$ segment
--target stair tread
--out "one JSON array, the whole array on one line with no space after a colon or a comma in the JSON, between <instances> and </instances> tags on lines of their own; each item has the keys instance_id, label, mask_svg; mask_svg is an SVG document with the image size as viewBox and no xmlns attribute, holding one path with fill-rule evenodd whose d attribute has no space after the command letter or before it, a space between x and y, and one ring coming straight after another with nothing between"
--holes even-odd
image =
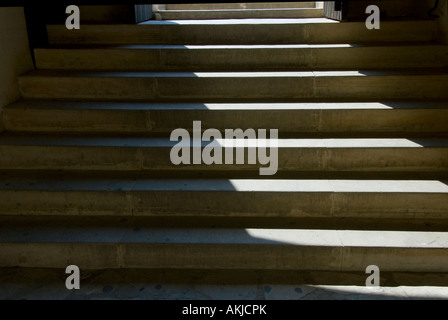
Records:
<instances>
[{"instance_id":1,"label":"stair tread","mask_svg":"<svg viewBox=\"0 0 448 320\"><path fill-rule=\"evenodd\" d=\"M435 68L443 68L447 66L447 59L448 47L443 45L429 42L418 43L391 44L378 43L367 45L346 43L309 45L302 44L268 45L138 45L94 46L52 46L35 50L37 69L64 70L71 70L159 71L192 71L196 72L213 71L262 71L351 70L362 70L391 68L400 69L409 68L414 69Z\"/></svg>"},{"instance_id":2,"label":"stair tread","mask_svg":"<svg viewBox=\"0 0 448 320\"><path fill-rule=\"evenodd\" d=\"M284 11L324 11L320 8L254 8L238 9L194 9L190 10L172 9L161 9L152 11L155 13L182 13L186 11L189 13L204 12L209 12L213 13L218 12L227 12L231 13L236 12L236 13L241 12L270 12L275 11L273 12Z\"/></svg>"},{"instance_id":3,"label":"stair tread","mask_svg":"<svg viewBox=\"0 0 448 320\"><path fill-rule=\"evenodd\" d=\"M117 71L107 72L36 70L19 77L23 98L48 98L72 100L74 99L89 100L95 99L100 100L164 101L219 102L227 101L250 102L271 101L294 102L298 99L327 99L378 100L413 98L418 100L429 99L442 99L447 97L446 84L448 77L448 70L444 68L417 68L396 70L317 71L287 72L121 72Z\"/></svg>"},{"instance_id":4,"label":"stair tread","mask_svg":"<svg viewBox=\"0 0 448 320\"><path fill-rule=\"evenodd\" d=\"M117 44L73 44L49 45L45 47L34 49L39 51L44 50L81 50L110 49L108 50L119 49L146 50L174 49L178 50L211 49L251 49L255 50L262 49L309 49L332 48L354 48L358 47L369 48L405 48L414 47L418 48L425 47L433 47L442 49L446 49L446 45L439 43L427 41L417 41L415 42L407 42L387 43L381 42L359 43L350 43L308 44L196 44L198 45L192 44L179 45L173 44L125 44L121 45Z\"/></svg>"},{"instance_id":5,"label":"stair tread","mask_svg":"<svg viewBox=\"0 0 448 320\"><path fill-rule=\"evenodd\" d=\"M435 40L436 21L427 19L406 19L390 21L382 20L381 29L373 33L365 28L365 21L341 23L327 18L251 18L247 19L172 20L151 20L135 25L103 25L83 24L83 27L75 32L71 32L62 24L47 25L50 43L92 43L139 44L143 43L164 44L233 44L294 43L327 43L385 41L389 42L428 41Z\"/></svg>"},{"instance_id":6,"label":"stair tread","mask_svg":"<svg viewBox=\"0 0 448 320\"><path fill-rule=\"evenodd\" d=\"M287 25L298 24L302 25L309 24L338 24L341 22L323 17L314 17L312 18L259 18L237 19L200 19L192 20L194 19L186 20L148 20L134 25L130 25L130 27L141 28L156 26L185 26L191 25L212 26L221 25L225 26L240 25ZM120 25L114 24L105 24L99 25L91 24L83 24L83 27L88 28L96 28L100 29L109 28L115 28ZM392 21L384 21L384 23L418 22L420 21L424 22L429 20L419 19L408 19L410 20ZM65 25L59 24L48 24L49 28L65 27ZM353 24L357 22L349 22Z\"/></svg>"},{"instance_id":7,"label":"stair tread","mask_svg":"<svg viewBox=\"0 0 448 320\"><path fill-rule=\"evenodd\" d=\"M251 19L215 19L193 20L149 20L138 24L139 26L162 25L171 25L175 24L182 25L237 25L244 24L242 25L252 24L256 25L265 24L299 24L322 23L341 23L337 21L326 18L260 18L253 18Z\"/></svg>"},{"instance_id":8,"label":"stair tread","mask_svg":"<svg viewBox=\"0 0 448 320\"><path fill-rule=\"evenodd\" d=\"M448 101L408 101L404 100L400 101L358 102L308 102L286 103L162 103L130 102L72 101L36 100L28 100L24 99L4 107L3 111L19 109L27 109L88 110L118 110L129 111L182 110L232 111L237 110L270 110L272 111L283 110L367 110L415 109L448 109Z\"/></svg>"},{"instance_id":9,"label":"stair tread","mask_svg":"<svg viewBox=\"0 0 448 320\"><path fill-rule=\"evenodd\" d=\"M252 25L262 25L295 24L313 24L317 23L322 24L340 24L342 22L323 17L314 17L312 18L260 18L238 19L215 19L193 20L150 20L137 24L140 26L163 25L171 25L175 24L180 25ZM383 20L382 23L393 24L407 22L425 22L432 21L428 19L412 18L402 18L404 19L387 20ZM361 22L344 22L344 24L349 23L356 24ZM362 22L360 23L364 24L366 23Z\"/></svg>"},{"instance_id":10,"label":"stair tread","mask_svg":"<svg viewBox=\"0 0 448 320\"><path fill-rule=\"evenodd\" d=\"M128 136L137 134L156 137L163 134L166 138L174 128L184 128L191 129L193 121L201 119L203 128L217 128L222 131L226 128L279 128L279 137L304 138L416 138L446 136L441 134L448 125L448 102L440 100L412 101L406 100L369 102L365 101L317 102L308 101L289 103L187 103L183 102L175 103L128 102L80 101L74 100L56 101L47 99L33 100L22 99L3 108L3 112L6 129L11 133L35 132L81 133Z\"/></svg>"},{"instance_id":11,"label":"stair tread","mask_svg":"<svg viewBox=\"0 0 448 320\"><path fill-rule=\"evenodd\" d=\"M260 18L300 18L323 17L323 9L315 8L285 8L263 9L254 9L216 9L182 10L162 10L154 11L157 20L168 20L211 19L237 19Z\"/></svg>"},{"instance_id":12,"label":"stair tread","mask_svg":"<svg viewBox=\"0 0 448 320\"><path fill-rule=\"evenodd\" d=\"M248 192L320 192L379 193L433 193L448 194L448 181L430 180L371 180L299 179L221 179L146 179L106 178L41 178L37 179L15 178L1 178L0 190L59 191L103 191L107 192L120 191L203 191Z\"/></svg>"},{"instance_id":13,"label":"stair tread","mask_svg":"<svg viewBox=\"0 0 448 320\"><path fill-rule=\"evenodd\" d=\"M93 135L85 136L69 135L65 136L57 135L42 135L36 134L30 135L6 133L0 136L0 145L7 146L65 146L84 147L88 146L107 147L172 147L178 143L178 141L170 141L170 138L151 138L143 136L119 137L113 137L105 135ZM444 138L424 138L420 139L416 138L409 139L405 138L322 138L312 139L308 138L302 139L290 138L288 139L278 139L278 147L281 148L397 148L448 147L448 139ZM217 139L216 146L232 146L233 139L224 139ZM244 146L244 139L235 139L240 142L236 146ZM254 146L255 140L251 139L245 139L253 142L249 146ZM202 146L208 145L211 142L203 141Z\"/></svg>"},{"instance_id":14,"label":"stair tread","mask_svg":"<svg viewBox=\"0 0 448 320\"><path fill-rule=\"evenodd\" d=\"M292 8L299 8L314 7L316 6L315 2L300 1L302 2L274 2L266 3L268 2L236 3L205 3L193 4L189 3L179 4L167 4L166 7L168 9L178 8L179 10L183 10L187 11L192 10L199 8L205 8L209 9L216 8L243 8L247 9L256 8Z\"/></svg>"},{"instance_id":15,"label":"stair tread","mask_svg":"<svg viewBox=\"0 0 448 320\"><path fill-rule=\"evenodd\" d=\"M448 232L388 231L324 230L280 229L165 229L142 228L137 230L118 226L114 228L90 227L57 227L45 228L29 226L28 228L20 227L14 228L8 225L8 228L1 228L0 243L47 243L56 242L60 244L65 243L107 243L112 244L116 243L159 244L206 244L229 245L254 245L307 246L344 247L425 248L436 248L443 249L448 248Z\"/></svg>"},{"instance_id":16,"label":"stair tread","mask_svg":"<svg viewBox=\"0 0 448 320\"><path fill-rule=\"evenodd\" d=\"M297 24L301 25L314 24L340 24L342 22L323 17L315 17L311 18L259 18L237 19L209 19L187 20L151 20L145 21L131 27L138 28L152 26L177 26L194 25L209 26L224 25L222 26L231 25L292 25ZM433 23L433 21L429 19L409 18L402 18L404 19L387 20L383 20L381 24L386 24L390 25L408 23ZM112 24L105 24L101 25L89 24L83 24L83 27L90 28L104 29L107 28L115 28L120 25ZM352 22L345 22L342 24L349 24L353 25L360 24L365 25L365 22L354 21ZM49 24L49 28L60 27L65 27L65 25L59 24Z\"/></svg>"},{"instance_id":17,"label":"stair tread","mask_svg":"<svg viewBox=\"0 0 448 320\"><path fill-rule=\"evenodd\" d=\"M408 275L403 281L387 282L379 288L365 287L363 279L359 279L358 273L351 274L347 273L340 274L336 272L329 275L325 272L319 277L319 273L314 271L301 273L291 272L286 275L282 273L270 277L266 276L267 272L260 273L251 270L244 273L225 273L217 271L212 273L196 272L157 270L120 270L120 274L113 270L94 271L96 276L89 280L85 294L80 296L72 295L70 291L64 294L60 288L61 269L4 268L0 270L0 299L19 299L23 297L23 293L16 288L26 288L27 292L26 296L27 300L58 300L117 299L128 300L132 299L167 300L197 300L205 298L215 300L232 300L238 295L239 299L248 299L255 300L260 299L259 291L261 283L269 283L262 299L271 300L348 300L364 300L368 299L383 300L420 300L425 299L444 300L448 298L447 278L446 274L434 274L429 277L422 277L418 275L412 277ZM98 292L102 292L105 282L115 289L109 294L104 293L98 298ZM403 277L404 273L395 273L391 276L382 276L388 280ZM23 279L28 279L28 283L24 284ZM313 284L300 285L300 284L313 282ZM235 284L240 280L244 284ZM143 292L135 289L144 288ZM165 289L161 295L161 288Z\"/></svg>"},{"instance_id":18,"label":"stair tread","mask_svg":"<svg viewBox=\"0 0 448 320\"><path fill-rule=\"evenodd\" d=\"M334 77L393 76L424 75L448 75L448 68L416 68L414 69L401 69L379 70L357 70L335 71L278 71L230 72L158 72L134 71L130 72L122 71L90 71L68 70L33 70L21 76L22 77L90 77L113 78L269 78L273 77L284 78L301 78Z\"/></svg>"}]
</instances>

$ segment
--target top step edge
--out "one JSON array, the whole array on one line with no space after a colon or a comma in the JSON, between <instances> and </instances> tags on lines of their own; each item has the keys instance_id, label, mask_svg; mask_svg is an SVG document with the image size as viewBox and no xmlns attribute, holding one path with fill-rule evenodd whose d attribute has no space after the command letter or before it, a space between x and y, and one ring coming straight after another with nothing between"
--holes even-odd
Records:
<instances>
[{"instance_id":1,"label":"top step edge","mask_svg":"<svg viewBox=\"0 0 448 320\"><path fill-rule=\"evenodd\" d=\"M193 10L199 8L237 8L246 9L259 7L272 8L279 8L281 7L286 8L290 7L295 8L316 7L316 3L313 1L286 2L280 1L278 2L254 2L246 3L242 2L226 3L227 2L221 3L181 3L177 4L173 3L167 4L165 5L166 9L176 9L188 11Z\"/></svg>"},{"instance_id":2,"label":"top step edge","mask_svg":"<svg viewBox=\"0 0 448 320\"><path fill-rule=\"evenodd\" d=\"M292 25L296 24L300 25L313 24L335 24L358 25L365 25L365 22L357 21L341 22L325 18L253 18L249 19L215 19L193 20L149 20L135 25L125 24L83 24L83 28L96 28L101 29L109 28L124 27L129 29L153 26L167 26L200 25L280 25ZM383 20L381 24L412 24L421 23L436 24L435 20L427 19L408 19L404 20ZM66 29L65 25L61 24L48 24L46 28ZM73 30L70 32L78 32L79 30Z\"/></svg>"},{"instance_id":3,"label":"top step edge","mask_svg":"<svg viewBox=\"0 0 448 320\"><path fill-rule=\"evenodd\" d=\"M284 77L301 78L330 77L359 77L382 76L417 76L448 75L448 68L412 68L400 69L393 68L389 69L348 70L339 71L337 70L313 70L291 71L223 71L188 72L165 71L161 72L139 71L99 71L77 70L54 70L42 69L29 71L18 78L35 77L54 77L69 78L88 77L111 78L207 78L249 78L253 77L257 78L268 77L280 78Z\"/></svg>"},{"instance_id":4,"label":"top step edge","mask_svg":"<svg viewBox=\"0 0 448 320\"><path fill-rule=\"evenodd\" d=\"M418 47L427 49L432 48L448 48L447 44L431 41L405 41L396 43L384 42L352 43L312 43L290 44L106 44L51 44L47 46L33 49L36 51L59 50L172 50L177 49L181 50L202 49L260 49L317 49L364 48L368 49L381 48L401 48L405 49Z\"/></svg>"},{"instance_id":5,"label":"top step edge","mask_svg":"<svg viewBox=\"0 0 448 320\"><path fill-rule=\"evenodd\" d=\"M448 232L434 231L413 231L339 230L317 229L261 229L249 228L245 229L229 228L186 228L180 229L170 228L139 228L137 233L135 228L123 226L105 227L107 226L85 228L78 226L62 226L42 229L27 225L29 226L12 226L7 229L3 226L1 229L0 242L9 244L20 243L39 243L41 247L46 243L57 243L61 246L67 243L76 243L81 244L94 243L117 244L163 244L167 246L179 244L187 244L192 245L196 244L217 245L242 245L263 246L320 247L345 248L349 247L380 248L389 248L409 250L414 249L425 249L446 250L448 246Z\"/></svg>"},{"instance_id":6,"label":"top step edge","mask_svg":"<svg viewBox=\"0 0 448 320\"><path fill-rule=\"evenodd\" d=\"M141 178L137 179L113 178L94 178L90 179L80 178L17 178L5 178L0 181L0 191L14 190L77 191L173 191L181 192L183 191L244 192L331 192L370 193L435 193L448 195L448 181L442 180L383 180L311 179L167 179Z\"/></svg>"},{"instance_id":7,"label":"top step edge","mask_svg":"<svg viewBox=\"0 0 448 320\"><path fill-rule=\"evenodd\" d=\"M276 103L272 102L262 103L256 103L252 102L244 103L163 103L144 102L92 101L65 101L23 99L3 107L6 113L10 110L37 109L80 110L118 110L131 111L140 110L144 111L171 110L205 110L209 111L230 110L266 110L270 111L293 110L380 110L407 109L419 109L423 110L432 109L448 109L448 101L438 100L414 101L374 101L376 102L362 101L330 102L326 101L285 103L283 102Z\"/></svg>"},{"instance_id":8,"label":"top step edge","mask_svg":"<svg viewBox=\"0 0 448 320\"><path fill-rule=\"evenodd\" d=\"M323 8L303 7L305 8L261 8L239 9L196 9L188 10L170 9L156 10L152 12L157 13L181 13L185 12L192 13L203 13L208 12L212 13L219 12L267 12L273 11L275 12L288 11L323 11Z\"/></svg>"}]
</instances>

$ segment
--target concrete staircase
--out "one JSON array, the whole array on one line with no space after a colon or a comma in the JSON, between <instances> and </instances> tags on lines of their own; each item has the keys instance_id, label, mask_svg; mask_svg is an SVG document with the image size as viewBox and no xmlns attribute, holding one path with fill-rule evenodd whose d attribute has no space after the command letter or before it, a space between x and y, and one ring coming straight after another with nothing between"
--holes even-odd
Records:
<instances>
[{"instance_id":1,"label":"concrete staircase","mask_svg":"<svg viewBox=\"0 0 448 320\"><path fill-rule=\"evenodd\" d=\"M38 69L19 78L23 99L3 109L6 132L0 136L0 267L63 268L73 264L85 269L140 268L175 270L237 270L365 273L366 266L377 265L382 272L419 273L426 273L448 273L448 93L448 47L434 42L437 30L436 21L383 21L380 30L368 31L362 22L340 23L322 18L292 19L200 20L151 21L137 25L83 25L81 30L69 31L58 25L48 26L50 47L35 50ZM202 120L202 129L279 129L279 172L273 176L258 176L259 165L173 165L170 160L170 132L177 128L191 129L193 121ZM239 6L169 6L159 13L163 19L217 18L240 17ZM247 6L248 14L263 18L258 9L276 16L278 9Z\"/></svg>"}]
</instances>

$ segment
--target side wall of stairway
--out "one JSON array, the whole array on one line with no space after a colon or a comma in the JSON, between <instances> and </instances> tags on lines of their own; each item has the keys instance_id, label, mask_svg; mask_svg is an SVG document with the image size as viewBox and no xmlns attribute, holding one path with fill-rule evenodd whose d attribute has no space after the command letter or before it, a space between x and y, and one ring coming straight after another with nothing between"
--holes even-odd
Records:
<instances>
[{"instance_id":1,"label":"side wall of stairway","mask_svg":"<svg viewBox=\"0 0 448 320\"><path fill-rule=\"evenodd\" d=\"M349 2L348 7L349 10L348 15L348 20L355 20L358 18L362 20L367 16L365 12L367 6L372 5L377 5L381 11L382 17L387 18L412 17L415 18L427 18L427 13L435 5L435 0L402 0L398 1L382 0L367 1L361 0L357 1L353 1ZM447 0L441 0L439 6L442 7Z\"/></svg>"},{"instance_id":2,"label":"side wall of stairway","mask_svg":"<svg viewBox=\"0 0 448 320\"><path fill-rule=\"evenodd\" d=\"M448 44L448 0L441 0L440 3L438 10L434 13L440 16L439 23L439 38L438 40L443 43Z\"/></svg>"},{"instance_id":3,"label":"side wall of stairway","mask_svg":"<svg viewBox=\"0 0 448 320\"><path fill-rule=\"evenodd\" d=\"M81 23L127 23L128 18L129 14L129 6L125 5L112 5L106 6L79 6L81 14Z\"/></svg>"},{"instance_id":4,"label":"side wall of stairway","mask_svg":"<svg viewBox=\"0 0 448 320\"><path fill-rule=\"evenodd\" d=\"M20 97L20 92L17 80L17 76L33 68L33 66L28 41L24 12L23 8L15 7L9 8L0 8L0 46L1 50L0 59L0 113L3 107L19 99ZM0 117L0 132L4 130L3 117Z\"/></svg>"}]
</instances>

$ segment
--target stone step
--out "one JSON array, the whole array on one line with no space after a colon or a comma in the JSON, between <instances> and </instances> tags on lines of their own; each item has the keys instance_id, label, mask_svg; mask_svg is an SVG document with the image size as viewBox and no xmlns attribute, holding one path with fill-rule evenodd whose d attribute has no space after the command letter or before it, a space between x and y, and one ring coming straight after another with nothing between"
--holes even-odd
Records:
<instances>
[{"instance_id":1,"label":"stone step","mask_svg":"<svg viewBox=\"0 0 448 320\"><path fill-rule=\"evenodd\" d=\"M109 217L114 220L99 225L111 227L121 225L116 220L120 218L142 218L175 219L161 224L167 228L174 222L173 226L210 227L214 225L226 225L250 227L259 226L287 228L300 226L327 227L332 224L344 229L350 228L356 221L365 228L374 226L376 230L393 227L396 231L415 223L447 226L448 208L448 182L443 180L373 180L283 179L275 180L255 179L142 179L86 177L61 177L51 178L47 176L40 178L16 177L2 178L0 184L0 212L3 217L37 217L42 218L41 223L52 227L44 218L49 216L60 217ZM206 219L226 219L223 223L215 220L209 226ZM275 222L269 226L261 219L273 219ZM153 223L139 223L138 225L149 227ZM287 219L298 219L294 225ZM237 221L245 218L251 221Z\"/></svg>"},{"instance_id":2,"label":"stone step","mask_svg":"<svg viewBox=\"0 0 448 320\"><path fill-rule=\"evenodd\" d=\"M63 270L59 268L0 268L0 299L5 300L110 300L157 300L156 305L162 307L168 318L170 313L175 316L180 308L172 308L168 310L160 304L159 300L232 300L236 298L243 300L278 300L419 300L425 299L444 300L448 299L447 275L443 273L416 273L380 272L380 287L366 287L365 283L368 276L364 270L357 272L295 271L231 270L203 270L131 269L81 270L81 290L67 290L64 284ZM282 309L285 316L288 310ZM168 301L169 307L173 302Z\"/></svg>"},{"instance_id":3,"label":"stone step","mask_svg":"<svg viewBox=\"0 0 448 320\"><path fill-rule=\"evenodd\" d=\"M159 10L154 13L157 20L178 20L221 19L233 19L278 18L319 18L323 17L323 9L313 8L291 8L287 9L231 9L209 10Z\"/></svg>"},{"instance_id":4,"label":"stone step","mask_svg":"<svg viewBox=\"0 0 448 320\"><path fill-rule=\"evenodd\" d=\"M190 137L195 140L182 141L179 145L186 147L184 151L173 151L173 147L178 145L178 140L170 142L169 138L127 137L90 136L3 135L0 139L0 169L44 170L141 171L228 171L250 171L257 175L269 168L274 171L266 175L272 175L279 171L297 171L354 172L358 171L381 172L448 172L448 139L388 138L376 139L281 139L277 141L278 148L272 149L269 145L264 149L270 152L268 157L257 148L258 133L254 131L254 136L251 140L219 138L213 142L200 142L201 137ZM187 155L186 163L175 165L172 161L172 151L177 158L179 153ZM201 155L211 153L215 156L210 160L202 160ZM258 141L259 146L266 146L266 140ZM241 151L240 161L236 160ZM271 135L268 128L267 139ZM279 156L276 165L276 152ZM229 150L233 151L228 155Z\"/></svg>"},{"instance_id":5,"label":"stone step","mask_svg":"<svg viewBox=\"0 0 448 320\"><path fill-rule=\"evenodd\" d=\"M70 226L83 224L89 226L140 228L281 228L344 229L412 231L445 231L448 224L447 192L446 181L378 180L234 180L180 180L78 179L69 178L44 179L2 179L0 190L2 197L0 227L7 223L41 225L41 229L49 229L60 223Z\"/></svg>"},{"instance_id":6,"label":"stone step","mask_svg":"<svg viewBox=\"0 0 448 320\"><path fill-rule=\"evenodd\" d=\"M448 63L448 46L426 43L404 45L359 45L349 44L281 45L141 45L94 47L39 48L34 50L38 69L98 70L135 71L250 71L257 70L264 71L273 70L277 71L286 70L333 70L388 68L413 68L446 67Z\"/></svg>"},{"instance_id":7,"label":"stone step","mask_svg":"<svg viewBox=\"0 0 448 320\"><path fill-rule=\"evenodd\" d=\"M400 99L404 98L422 100L448 98L448 73L443 69L409 69L388 71L314 71L292 72L124 72L96 72L54 71L38 70L30 72L18 78L23 98L58 99L114 100L139 101L226 102L248 101L277 102L296 101L300 99Z\"/></svg>"},{"instance_id":8,"label":"stone step","mask_svg":"<svg viewBox=\"0 0 448 320\"><path fill-rule=\"evenodd\" d=\"M326 44L384 42L417 42L434 41L437 29L437 22L430 20L391 21L383 21L379 30L368 30L365 26L365 22L346 22L342 23L324 18L305 18L301 19L244 19L159 21L153 20L136 25L84 25L78 30L69 30L63 25L47 25L49 44L117 44L121 45L128 44L222 44L226 45L235 44L247 45L253 44Z\"/></svg>"},{"instance_id":9,"label":"stone step","mask_svg":"<svg viewBox=\"0 0 448 320\"><path fill-rule=\"evenodd\" d=\"M229 270L250 270L340 271L363 272L370 265L377 265L381 272L448 272L448 233L442 232L346 231L341 230L265 229L138 229L91 227L67 227L42 229L30 226L26 228L2 228L0 235L0 267L13 267L65 268L69 265L75 265L82 269L129 268L164 269Z\"/></svg>"},{"instance_id":10,"label":"stone step","mask_svg":"<svg viewBox=\"0 0 448 320\"><path fill-rule=\"evenodd\" d=\"M193 121L201 121L203 129L215 128L223 132L227 128L258 129L278 128L280 138L286 133L296 134L341 133L347 134L376 133L398 133L402 136L411 133L436 133L445 132L448 127L448 104L443 101L424 101L420 102L410 101L360 102L274 103L196 103L158 104L131 102L72 102L41 100L23 100L3 108L3 119L7 131L52 132L63 132L158 133L170 134L175 128L184 128L191 132Z\"/></svg>"},{"instance_id":11,"label":"stone step","mask_svg":"<svg viewBox=\"0 0 448 320\"><path fill-rule=\"evenodd\" d=\"M290 8L315 8L316 6L315 2L263 2L259 3L253 2L255 3L217 3L181 4L166 4L166 10L212 10L235 9L267 9Z\"/></svg>"}]
</instances>

